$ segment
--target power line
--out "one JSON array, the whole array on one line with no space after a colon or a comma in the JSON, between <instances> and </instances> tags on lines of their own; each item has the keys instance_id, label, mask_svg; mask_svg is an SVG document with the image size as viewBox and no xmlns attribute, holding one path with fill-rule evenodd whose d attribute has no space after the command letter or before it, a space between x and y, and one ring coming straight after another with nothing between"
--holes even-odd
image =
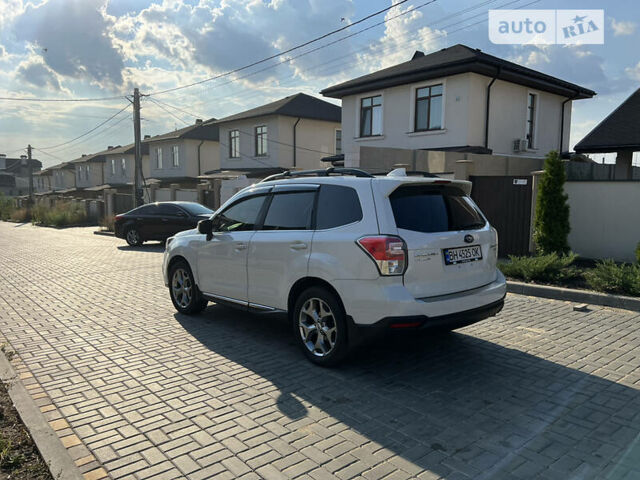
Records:
<instances>
[{"instance_id":1,"label":"power line","mask_svg":"<svg viewBox=\"0 0 640 480\"><path fill-rule=\"evenodd\" d=\"M149 95L158 95L175 91L187 88L207 82L242 71L278 57L309 45L341 31L348 29L371 18L403 4L409 0L401 0L385 8L360 19L350 24L320 36L308 41L249 64L199 81L188 84L150 93ZM428 3L432 3L438 0L432 0Z\"/></svg>"},{"instance_id":2,"label":"power line","mask_svg":"<svg viewBox=\"0 0 640 480\"><path fill-rule=\"evenodd\" d=\"M105 124L125 110L132 105L128 104L113 115L91 129L84 133L78 136L71 140L55 145L44 147L39 148L40 151L45 150L53 149L73 142L91 133L99 128Z\"/></svg>"},{"instance_id":3,"label":"power line","mask_svg":"<svg viewBox=\"0 0 640 480\"><path fill-rule=\"evenodd\" d=\"M0 97L0 100L10 101L41 102L89 102L102 101L122 99L127 97L123 95L118 96L89 98L62 99L43 98L25 97Z\"/></svg>"}]
</instances>

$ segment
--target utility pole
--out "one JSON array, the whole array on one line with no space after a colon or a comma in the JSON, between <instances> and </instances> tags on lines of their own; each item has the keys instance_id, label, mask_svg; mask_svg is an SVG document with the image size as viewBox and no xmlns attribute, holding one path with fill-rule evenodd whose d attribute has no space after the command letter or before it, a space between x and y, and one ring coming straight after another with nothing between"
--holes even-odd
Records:
<instances>
[{"instance_id":1,"label":"utility pole","mask_svg":"<svg viewBox=\"0 0 640 480\"><path fill-rule=\"evenodd\" d=\"M27 204L27 212L29 219L31 216L33 201L33 178L32 155L32 148L30 143L27 148L27 157L28 179L28 194L29 196Z\"/></svg>"},{"instance_id":2,"label":"utility pole","mask_svg":"<svg viewBox=\"0 0 640 480\"><path fill-rule=\"evenodd\" d=\"M142 179L142 161L141 138L140 115L140 96L139 89L135 87L133 98L134 130L135 154L133 192L133 204L134 208L143 204Z\"/></svg>"}]
</instances>

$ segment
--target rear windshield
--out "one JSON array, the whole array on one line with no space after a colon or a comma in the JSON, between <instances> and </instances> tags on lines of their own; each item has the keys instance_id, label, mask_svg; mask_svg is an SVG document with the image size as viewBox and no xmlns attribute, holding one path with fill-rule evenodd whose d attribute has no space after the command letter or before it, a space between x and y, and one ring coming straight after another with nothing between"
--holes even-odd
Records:
<instances>
[{"instance_id":1,"label":"rear windshield","mask_svg":"<svg viewBox=\"0 0 640 480\"><path fill-rule=\"evenodd\" d=\"M467 196L462 191L455 187L429 186L402 186L395 190L390 197L391 204L397 227L403 229L427 233L475 229L482 228L486 222Z\"/></svg>"}]
</instances>

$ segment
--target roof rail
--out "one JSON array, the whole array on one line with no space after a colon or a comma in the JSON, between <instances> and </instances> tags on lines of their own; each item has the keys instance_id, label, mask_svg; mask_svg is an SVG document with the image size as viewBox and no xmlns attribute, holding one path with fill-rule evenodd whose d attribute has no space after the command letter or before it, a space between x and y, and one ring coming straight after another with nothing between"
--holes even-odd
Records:
<instances>
[{"instance_id":1,"label":"roof rail","mask_svg":"<svg viewBox=\"0 0 640 480\"><path fill-rule=\"evenodd\" d=\"M406 176L421 176L427 178L439 178L439 175L424 171L415 170L413 171L406 171ZM382 172L378 172L373 174L373 175L378 176L386 176L389 172L390 171L386 171Z\"/></svg>"},{"instance_id":2,"label":"roof rail","mask_svg":"<svg viewBox=\"0 0 640 480\"><path fill-rule=\"evenodd\" d=\"M275 180L289 178L304 176L319 176L342 175L352 175L358 177L364 177L371 178L375 176L363 170L355 168L334 167L330 167L325 169L293 171L287 171L269 176L264 179L259 183Z\"/></svg>"}]
</instances>

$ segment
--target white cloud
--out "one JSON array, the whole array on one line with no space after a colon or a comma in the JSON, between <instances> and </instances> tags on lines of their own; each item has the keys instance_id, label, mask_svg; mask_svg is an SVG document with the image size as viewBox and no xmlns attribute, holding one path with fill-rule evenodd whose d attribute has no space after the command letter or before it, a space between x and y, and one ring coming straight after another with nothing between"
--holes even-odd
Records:
<instances>
[{"instance_id":1,"label":"white cloud","mask_svg":"<svg viewBox=\"0 0 640 480\"><path fill-rule=\"evenodd\" d=\"M635 22L629 21L621 21L619 22L614 19L616 18L611 18L611 26L614 31L614 36L632 35L635 32L637 25Z\"/></svg>"},{"instance_id":2,"label":"white cloud","mask_svg":"<svg viewBox=\"0 0 640 480\"><path fill-rule=\"evenodd\" d=\"M31 59L21 62L16 71L17 79L28 83L37 87L58 91L62 89L60 82L56 73L45 64L38 57L32 57Z\"/></svg>"},{"instance_id":3,"label":"white cloud","mask_svg":"<svg viewBox=\"0 0 640 480\"><path fill-rule=\"evenodd\" d=\"M625 68L625 71L627 75L631 78L635 80L640 81L640 62L639 62L634 66Z\"/></svg>"}]
</instances>

